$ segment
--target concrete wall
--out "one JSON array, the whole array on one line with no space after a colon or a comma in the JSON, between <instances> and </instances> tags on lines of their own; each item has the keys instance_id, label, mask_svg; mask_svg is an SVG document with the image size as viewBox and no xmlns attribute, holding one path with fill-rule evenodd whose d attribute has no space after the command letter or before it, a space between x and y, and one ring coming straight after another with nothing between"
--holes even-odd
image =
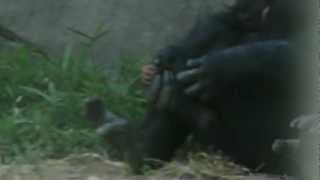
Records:
<instances>
[{"instance_id":1,"label":"concrete wall","mask_svg":"<svg viewBox=\"0 0 320 180\"><path fill-rule=\"evenodd\" d=\"M98 29L108 29L108 33L93 44L91 49L91 53L96 61L103 63L118 59L122 56L126 56L130 55L141 56L147 54L152 54L156 49L181 36L189 29L199 15L209 11L213 11L221 8L222 4L230 3L232 0L225 1L221 0L0 0L0 23L5 25L18 33L47 48L52 52L56 54L61 54L68 43L74 42L77 50L83 46L83 42L89 42L87 38L71 31L70 28L84 33L93 36Z\"/></svg>"}]
</instances>

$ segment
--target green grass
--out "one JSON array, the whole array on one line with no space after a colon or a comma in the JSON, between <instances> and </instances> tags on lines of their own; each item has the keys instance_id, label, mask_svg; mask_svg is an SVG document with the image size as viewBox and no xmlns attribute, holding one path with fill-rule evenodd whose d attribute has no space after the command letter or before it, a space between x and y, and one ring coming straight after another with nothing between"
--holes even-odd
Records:
<instances>
[{"instance_id":1,"label":"green grass","mask_svg":"<svg viewBox=\"0 0 320 180\"><path fill-rule=\"evenodd\" d=\"M109 109L120 115L127 117L133 121L137 121L141 119L144 112L145 102L141 85L138 80L139 72L139 67L144 60L140 59L128 58L121 60L118 67L120 74L115 75L113 71L107 72L100 66L94 65L87 56L73 57L71 48L67 48L63 57L54 59L50 61L32 53L27 48L19 47L14 49L0 51L0 154L2 163L9 163L17 161L23 161L30 162L50 158L59 158L64 157L72 153L94 152L104 154L109 147L100 138L95 135L94 130L84 118L83 105L86 99L93 96L99 96L104 98Z\"/></svg>"}]
</instances>

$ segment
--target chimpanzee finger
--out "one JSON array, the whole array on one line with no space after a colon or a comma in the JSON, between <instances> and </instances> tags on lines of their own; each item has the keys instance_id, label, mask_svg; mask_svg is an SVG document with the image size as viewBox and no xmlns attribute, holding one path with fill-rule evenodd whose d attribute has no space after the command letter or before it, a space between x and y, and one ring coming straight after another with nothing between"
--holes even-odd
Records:
<instances>
[{"instance_id":1,"label":"chimpanzee finger","mask_svg":"<svg viewBox=\"0 0 320 180\"><path fill-rule=\"evenodd\" d=\"M212 101L212 94L214 94L216 89L210 88L210 81L206 80L203 80L196 83L194 83L190 86L184 90L185 94L189 96L195 97L201 101L206 103Z\"/></svg>"},{"instance_id":2,"label":"chimpanzee finger","mask_svg":"<svg viewBox=\"0 0 320 180\"><path fill-rule=\"evenodd\" d=\"M143 83L149 85L147 84L151 84L152 80L155 78L155 74L154 76L150 75L149 75L142 77L142 79Z\"/></svg>"},{"instance_id":3,"label":"chimpanzee finger","mask_svg":"<svg viewBox=\"0 0 320 180\"><path fill-rule=\"evenodd\" d=\"M160 59L156 58L154 58L153 60L152 58L152 63L157 66L158 65L160 65L160 61L161 63Z\"/></svg>"},{"instance_id":4,"label":"chimpanzee finger","mask_svg":"<svg viewBox=\"0 0 320 180\"><path fill-rule=\"evenodd\" d=\"M162 84L161 81L161 76L159 75L157 75L151 84L151 85L147 94L147 96L150 102L154 102L158 99L159 93L161 89Z\"/></svg>"},{"instance_id":5,"label":"chimpanzee finger","mask_svg":"<svg viewBox=\"0 0 320 180\"><path fill-rule=\"evenodd\" d=\"M186 66L189 67L198 67L203 64L204 60L203 58L198 58L200 59L192 59L188 60Z\"/></svg>"},{"instance_id":6,"label":"chimpanzee finger","mask_svg":"<svg viewBox=\"0 0 320 180\"><path fill-rule=\"evenodd\" d=\"M173 86L172 84L173 80L173 73L169 71L164 71L162 75L162 83L163 85L159 94L156 104L158 108L163 108L168 106L170 102L172 96Z\"/></svg>"},{"instance_id":7,"label":"chimpanzee finger","mask_svg":"<svg viewBox=\"0 0 320 180\"><path fill-rule=\"evenodd\" d=\"M198 83L193 84L185 89L184 91L186 95L193 96L197 96L195 95L201 94L201 93L204 88L204 84L200 82L196 82Z\"/></svg>"},{"instance_id":8,"label":"chimpanzee finger","mask_svg":"<svg viewBox=\"0 0 320 180\"><path fill-rule=\"evenodd\" d=\"M212 82L208 81L203 81L202 84L204 88L202 90L200 95L199 96L200 101L206 103L212 102L213 101L212 99L217 93L217 89L215 89L215 86L212 86Z\"/></svg>"},{"instance_id":9,"label":"chimpanzee finger","mask_svg":"<svg viewBox=\"0 0 320 180\"><path fill-rule=\"evenodd\" d=\"M177 73L176 77L177 81L181 82L182 83L190 83L196 81L203 71L203 69L201 68L194 68L194 69L182 71L182 72Z\"/></svg>"},{"instance_id":10,"label":"chimpanzee finger","mask_svg":"<svg viewBox=\"0 0 320 180\"><path fill-rule=\"evenodd\" d=\"M153 76L157 74L157 72L155 71L146 71L144 72L143 72L142 76L148 77L149 76Z\"/></svg>"},{"instance_id":11,"label":"chimpanzee finger","mask_svg":"<svg viewBox=\"0 0 320 180\"><path fill-rule=\"evenodd\" d=\"M142 78L146 78L146 79L150 77L152 78L157 74L158 70L157 68L152 65L146 65L142 68L141 72L141 76Z\"/></svg>"},{"instance_id":12,"label":"chimpanzee finger","mask_svg":"<svg viewBox=\"0 0 320 180\"><path fill-rule=\"evenodd\" d=\"M309 130L316 128L319 128L320 121L319 119L320 115L318 114L313 114L311 115L306 115L299 117L295 119L290 123L290 127L292 128L296 128L297 129L306 131Z\"/></svg>"}]
</instances>

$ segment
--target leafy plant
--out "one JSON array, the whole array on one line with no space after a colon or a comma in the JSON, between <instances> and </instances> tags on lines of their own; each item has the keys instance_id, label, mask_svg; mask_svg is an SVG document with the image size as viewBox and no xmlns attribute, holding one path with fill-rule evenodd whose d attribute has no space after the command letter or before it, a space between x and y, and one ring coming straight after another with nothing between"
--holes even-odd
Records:
<instances>
[{"instance_id":1,"label":"leafy plant","mask_svg":"<svg viewBox=\"0 0 320 180\"><path fill-rule=\"evenodd\" d=\"M129 58L121 60L118 69L120 69L119 76L115 77L112 73L108 73L102 68L93 64L87 57L80 57L76 58L72 56L72 46L67 48L63 57L54 59L50 61L34 54L24 47L2 51L0 53L0 93L0 154L3 163L15 161L26 161L28 162L46 158L57 158L66 156L72 153L89 152L93 152L105 154L109 147L103 140L98 137L85 119L83 113L83 104L86 99L93 96L99 96L104 98L106 103L111 110L136 122L141 119L144 112L145 101L143 97L143 91L141 84L137 80L139 73L139 67L144 60Z\"/></svg>"}]
</instances>

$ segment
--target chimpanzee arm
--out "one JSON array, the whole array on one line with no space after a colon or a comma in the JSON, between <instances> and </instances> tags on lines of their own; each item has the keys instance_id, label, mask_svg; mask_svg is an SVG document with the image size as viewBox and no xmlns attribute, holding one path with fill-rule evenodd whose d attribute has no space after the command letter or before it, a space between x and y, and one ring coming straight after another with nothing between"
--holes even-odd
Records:
<instances>
[{"instance_id":1,"label":"chimpanzee arm","mask_svg":"<svg viewBox=\"0 0 320 180\"><path fill-rule=\"evenodd\" d=\"M222 48L227 46L234 42L240 32L236 29L232 27L235 22L230 23L232 22L228 19L232 19L233 15L229 12L223 12L203 19L197 23L195 25L187 35L186 37L172 45L165 48L159 51L157 58L160 62L160 64L169 65L177 61L181 61L185 62L187 59L199 57L213 49Z\"/></svg>"},{"instance_id":2,"label":"chimpanzee arm","mask_svg":"<svg viewBox=\"0 0 320 180\"><path fill-rule=\"evenodd\" d=\"M179 82L186 85L185 92L190 95L209 94L210 96L219 94L227 88L235 84L240 84L240 86L254 86L254 80L258 79L270 84L285 83L286 78L290 76L292 71L296 64L292 58L289 58L290 44L285 40L270 40L268 41L264 41L246 44L222 50L217 52L213 52L204 57L188 61L189 68L191 69L178 73L177 78Z\"/></svg>"}]
</instances>

